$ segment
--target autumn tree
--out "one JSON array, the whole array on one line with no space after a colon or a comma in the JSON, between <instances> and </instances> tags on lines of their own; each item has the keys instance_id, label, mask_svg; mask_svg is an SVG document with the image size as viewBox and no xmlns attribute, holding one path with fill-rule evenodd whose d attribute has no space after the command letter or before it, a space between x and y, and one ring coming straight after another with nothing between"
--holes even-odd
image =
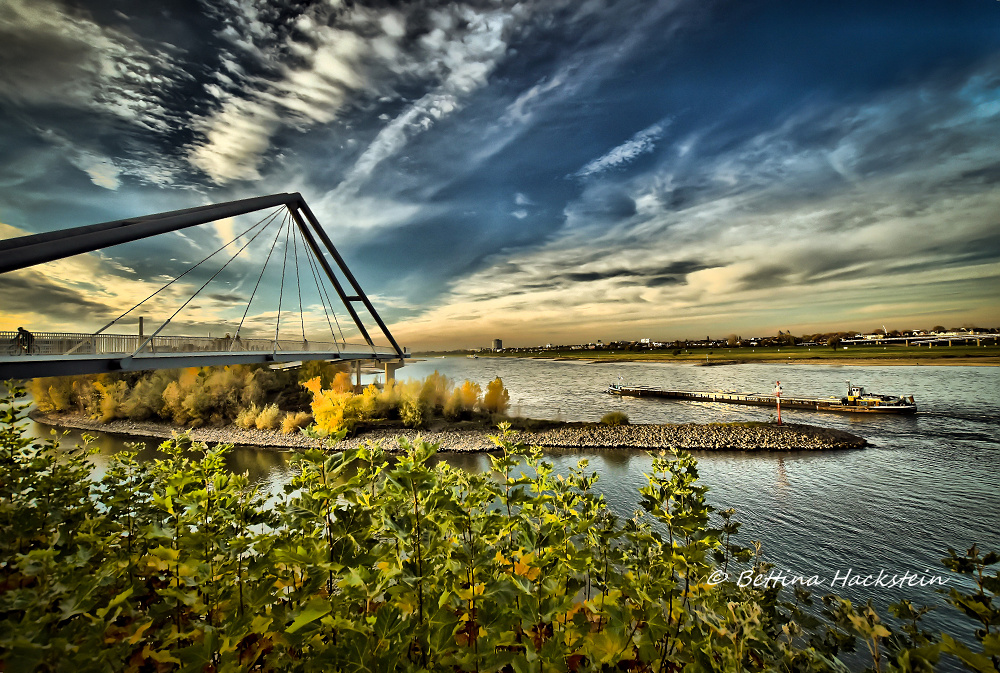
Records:
<instances>
[{"instance_id":1,"label":"autumn tree","mask_svg":"<svg viewBox=\"0 0 1000 673\"><path fill-rule=\"evenodd\" d=\"M505 413L509 405L509 393L504 386L499 376L487 385L483 400L483 407L487 412L499 414Z\"/></svg>"}]
</instances>

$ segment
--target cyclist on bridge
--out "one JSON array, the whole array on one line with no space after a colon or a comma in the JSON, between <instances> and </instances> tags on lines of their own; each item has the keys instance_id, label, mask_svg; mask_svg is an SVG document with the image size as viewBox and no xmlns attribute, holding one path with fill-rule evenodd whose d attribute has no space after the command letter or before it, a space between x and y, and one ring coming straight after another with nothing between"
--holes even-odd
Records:
<instances>
[{"instance_id":1,"label":"cyclist on bridge","mask_svg":"<svg viewBox=\"0 0 1000 673\"><path fill-rule=\"evenodd\" d=\"M32 347L34 343L34 336L30 331L18 326L16 340L17 338L17 345L22 349L24 353L31 353Z\"/></svg>"}]
</instances>

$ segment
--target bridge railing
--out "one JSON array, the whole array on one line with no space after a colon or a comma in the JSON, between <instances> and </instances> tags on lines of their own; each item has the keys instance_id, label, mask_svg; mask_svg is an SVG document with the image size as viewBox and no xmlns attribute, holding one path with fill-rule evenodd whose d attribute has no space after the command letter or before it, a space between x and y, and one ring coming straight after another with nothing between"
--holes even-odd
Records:
<instances>
[{"instance_id":1,"label":"bridge railing","mask_svg":"<svg viewBox=\"0 0 1000 673\"><path fill-rule=\"evenodd\" d=\"M353 354L371 352L373 356L393 355L393 348L332 341L313 341L305 340L231 337L227 336L220 337L155 336L146 343L147 338L136 335L38 332L34 333L29 354L19 343L16 331L0 331L0 357L19 355L125 355L133 353L142 346L141 355L202 352L209 353L242 352L303 352L332 353L349 352Z\"/></svg>"}]
</instances>

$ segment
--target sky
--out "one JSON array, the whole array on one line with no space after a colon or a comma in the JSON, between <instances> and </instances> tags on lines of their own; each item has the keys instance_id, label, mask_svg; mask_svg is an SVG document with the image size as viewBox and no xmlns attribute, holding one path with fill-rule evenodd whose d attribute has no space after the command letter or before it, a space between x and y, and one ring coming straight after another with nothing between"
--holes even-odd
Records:
<instances>
[{"instance_id":1,"label":"sky","mask_svg":"<svg viewBox=\"0 0 1000 673\"><path fill-rule=\"evenodd\" d=\"M995 0L757 0L476 0L452 2L205 0L116 1L6 0L0 4L0 239L265 194L300 191L400 344L416 349L479 347L498 337L509 345L740 335L1000 324L1000 3ZM258 230L230 243L263 214L147 239L0 276L0 329L95 331L221 246L222 252L124 317L111 331L132 332L136 315L164 321ZM232 333L246 310L245 334L272 330L314 332L329 324L304 258L279 216L170 325L181 334ZM287 270L297 251L303 259L294 279ZM337 323L350 336L349 320L341 309Z\"/></svg>"}]
</instances>

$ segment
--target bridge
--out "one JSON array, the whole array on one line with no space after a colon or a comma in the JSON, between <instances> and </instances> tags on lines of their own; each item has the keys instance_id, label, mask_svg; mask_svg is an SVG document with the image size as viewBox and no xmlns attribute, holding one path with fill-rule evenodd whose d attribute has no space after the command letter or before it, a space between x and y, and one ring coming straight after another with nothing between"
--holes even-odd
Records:
<instances>
[{"instance_id":1,"label":"bridge","mask_svg":"<svg viewBox=\"0 0 1000 673\"><path fill-rule=\"evenodd\" d=\"M385 364L387 381L410 354L400 347L331 240L299 193L285 193L193 208L20 237L0 241L0 285L5 274L109 247L264 211L264 216L149 295L94 332L73 333L37 332L26 335L0 331L0 380L50 376L235 364L286 363L310 360L323 360L355 364L358 372L363 361ZM234 334L222 337L174 335L167 332L186 308L242 254L244 261L255 256L251 245L259 239L259 257L268 251ZM152 300L169 288L176 290L195 279L219 267L147 336L141 314L152 309ZM249 333L247 317L254 300L275 289L279 285L273 332L266 337ZM348 343L334 307L336 296L357 332L358 341ZM276 251L281 255L280 279L261 284ZM306 329L304 294L309 296L311 288L315 313ZM121 333L124 326L135 321L139 327L134 333ZM379 331L388 344L377 345L371 333ZM297 304L297 313L287 307Z\"/></svg>"}]
</instances>

